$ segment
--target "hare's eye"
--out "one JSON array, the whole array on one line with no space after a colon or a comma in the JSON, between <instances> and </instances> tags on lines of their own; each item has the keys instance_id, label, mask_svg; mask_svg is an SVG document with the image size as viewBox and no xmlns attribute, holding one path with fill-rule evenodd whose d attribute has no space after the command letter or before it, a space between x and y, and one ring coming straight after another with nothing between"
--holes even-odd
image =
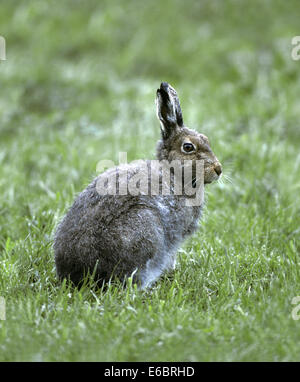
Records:
<instances>
[{"instance_id":1,"label":"hare's eye","mask_svg":"<svg viewBox=\"0 0 300 382\"><path fill-rule=\"evenodd\" d=\"M190 153L194 151L195 149L194 145L191 143L184 143L182 147L183 151L187 153Z\"/></svg>"}]
</instances>

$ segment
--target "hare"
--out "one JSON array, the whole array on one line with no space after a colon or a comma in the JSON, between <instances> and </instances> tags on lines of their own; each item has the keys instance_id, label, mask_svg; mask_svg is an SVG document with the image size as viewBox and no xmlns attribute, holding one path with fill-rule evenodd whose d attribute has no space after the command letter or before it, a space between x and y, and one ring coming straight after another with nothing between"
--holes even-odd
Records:
<instances>
[{"instance_id":1,"label":"hare","mask_svg":"<svg viewBox=\"0 0 300 382\"><path fill-rule=\"evenodd\" d=\"M175 267L177 250L185 238L196 230L203 206L203 201L195 205L186 203L194 197L184 192L180 194L174 193L174 181L177 175L174 171L170 170L170 193L150 195L146 192L134 193L119 193L120 189L126 190L131 180L141 171L142 176L151 167L153 174L159 175L158 185L160 190L164 186L161 177L161 167L152 167L149 160L143 168L141 161L130 164L123 164L116 168L112 168L99 175L77 198L58 227L54 241L55 263L59 280L66 278L79 286L87 273L92 274L97 283L105 283L113 277L124 280L131 275L141 289L148 288L166 271ZM185 160L192 164L192 186L199 189L200 180L196 178L194 165L198 160L203 162L203 184L208 184L219 178L222 172L221 164L212 151L206 136L184 126L180 104L176 91L167 82L162 82L156 94L157 115L161 126L161 138L157 146L157 163L176 161L184 168ZM108 190L110 179L117 179L117 188L115 194L99 192L99 188ZM145 177L149 180L149 171Z\"/></svg>"}]
</instances>

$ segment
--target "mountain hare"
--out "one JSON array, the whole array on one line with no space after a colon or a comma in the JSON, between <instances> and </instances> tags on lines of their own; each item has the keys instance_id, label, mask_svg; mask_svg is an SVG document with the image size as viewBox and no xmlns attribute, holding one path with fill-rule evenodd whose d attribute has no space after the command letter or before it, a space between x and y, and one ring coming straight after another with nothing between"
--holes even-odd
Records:
<instances>
[{"instance_id":1,"label":"mountain hare","mask_svg":"<svg viewBox=\"0 0 300 382\"><path fill-rule=\"evenodd\" d=\"M157 161L138 161L109 169L97 177L77 198L57 229L54 242L56 268L59 279L69 278L75 285L80 285L86 273L93 274L95 281L102 283L113 277L123 280L130 276L143 289L148 287L156 281L163 272L174 267L177 249L184 239L195 231L201 214L203 203L192 203L194 196L185 192L174 193L174 184L184 168L185 162L192 163L191 178L192 187L196 190L202 185L218 179L222 171L220 164L210 147L207 137L184 126L180 103L176 92L168 83L162 82L157 92L156 98L157 114L161 127L162 137L157 146ZM157 175L159 192L155 194L145 192L128 192L129 185L141 183L134 177L146 174L147 186L151 175ZM180 163L180 172L170 168L169 181L163 180L160 163L172 163ZM195 172L195 165L198 161L202 163L202 179L197 179ZM168 183L171 192L164 194L160 191ZM114 193L107 192L113 187L114 180L117 185ZM179 186L185 183L180 176ZM150 162L157 162L154 167Z\"/></svg>"}]
</instances>

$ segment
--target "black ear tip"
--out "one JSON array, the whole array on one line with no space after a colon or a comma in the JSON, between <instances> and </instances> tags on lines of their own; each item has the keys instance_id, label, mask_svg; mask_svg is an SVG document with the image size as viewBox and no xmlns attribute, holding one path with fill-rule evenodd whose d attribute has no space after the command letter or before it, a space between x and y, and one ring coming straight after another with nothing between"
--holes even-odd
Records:
<instances>
[{"instance_id":1,"label":"black ear tip","mask_svg":"<svg viewBox=\"0 0 300 382\"><path fill-rule=\"evenodd\" d=\"M161 82L160 87L161 88L157 89L157 95L160 94L164 100L168 100L169 99L169 95L170 85L166 82Z\"/></svg>"},{"instance_id":2,"label":"black ear tip","mask_svg":"<svg viewBox=\"0 0 300 382\"><path fill-rule=\"evenodd\" d=\"M167 93L169 86L170 85L166 82L161 82L160 89L166 91Z\"/></svg>"}]
</instances>

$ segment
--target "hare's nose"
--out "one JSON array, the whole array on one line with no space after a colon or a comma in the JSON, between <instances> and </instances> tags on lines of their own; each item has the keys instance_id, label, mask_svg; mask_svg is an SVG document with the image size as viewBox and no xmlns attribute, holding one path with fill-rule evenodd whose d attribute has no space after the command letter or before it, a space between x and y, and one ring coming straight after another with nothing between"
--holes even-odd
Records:
<instances>
[{"instance_id":1,"label":"hare's nose","mask_svg":"<svg viewBox=\"0 0 300 382\"><path fill-rule=\"evenodd\" d=\"M214 166L214 170L218 176L220 176L222 172L222 168L220 164L219 163L215 165Z\"/></svg>"}]
</instances>

